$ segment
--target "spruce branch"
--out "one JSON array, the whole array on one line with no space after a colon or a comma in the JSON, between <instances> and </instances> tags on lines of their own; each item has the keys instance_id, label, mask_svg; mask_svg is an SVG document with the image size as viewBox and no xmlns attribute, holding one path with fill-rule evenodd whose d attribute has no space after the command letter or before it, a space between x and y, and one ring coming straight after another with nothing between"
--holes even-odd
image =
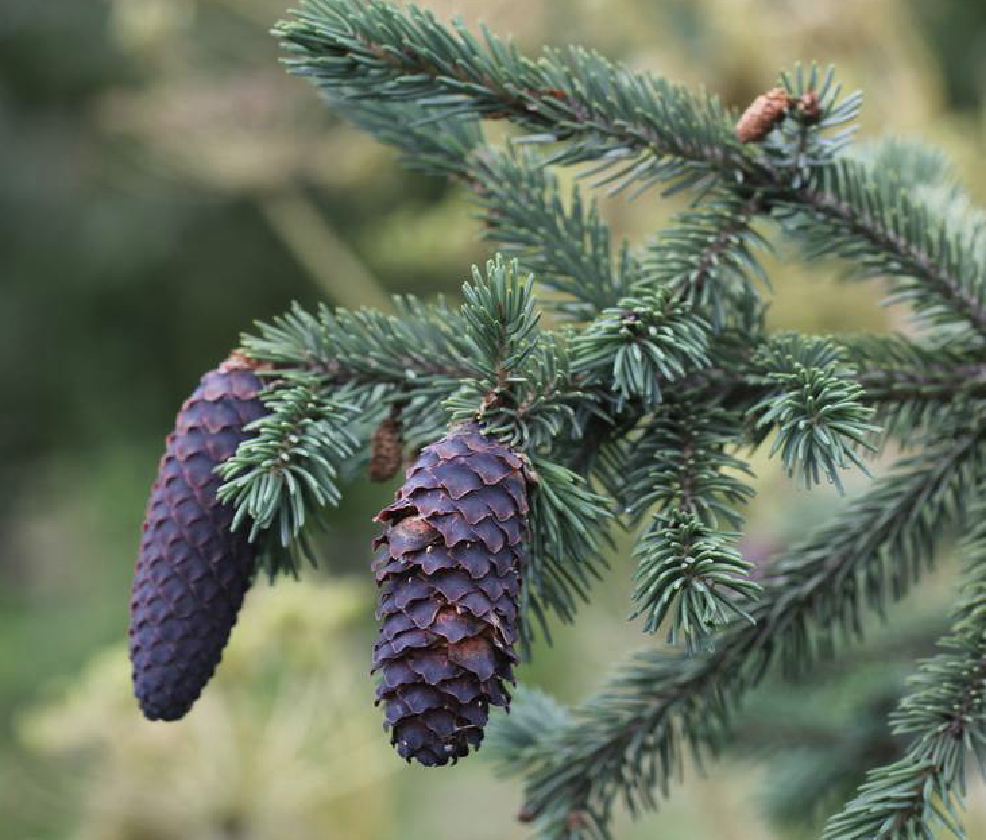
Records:
<instances>
[{"instance_id":1,"label":"spruce branch","mask_svg":"<svg viewBox=\"0 0 986 840\"><path fill-rule=\"evenodd\" d=\"M986 211L976 205L958 178L954 165L941 150L926 146L910 138L884 135L854 149L852 156L871 166L876 175L884 175L906 185L935 211L947 220L950 228L956 231L971 245L981 251L986 233Z\"/></svg>"},{"instance_id":2,"label":"spruce branch","mask_svg":"<svg viewBox=\"0 0 986 840\"><path fill-rule=\"evenodd\" d=\"M748 329L759 329L762 309L749 279L750 275L767 280L752 254L752 248L769 246L750 226L761 205L760 197L739 200L721 194L710 198L698 209L681 214L672 227L662 233L641 262L638 278L615 307L604 310L573 343L578 353L576 368L596 381L604 379L612 382L618 395L617 409L627 399L638 399L647 411L662 401L662 383L672 383L694 370L710 366L710 346L714 333L723 331L731 318Z\"/></svg>"},{"instance_id":3,"label":"spruce branch","mask_svg":"<svg viewBox=\"0 0 986 840\"><path fill-rule=\"evenodd\" d=\"M738 757L762 756L767 762L772 783L765 792L764 809L771 821L809 837L805 829L823 825L826 817L856 790L868 767L898 759L904 750L900 739L889 731L887 716L900 697L903 679L898 675L908 666L904 661L884 658L866 668L823 668L827 678L810 677L806 684L795 685L778 679L768 680L749 700L734 725L735 736L728 747ZM913 649L904 652L910 661Z\"/></svg>"},{"instance_id":4,"label":"spruce branch","mask_svg":"<svg viewBox=\"0 0 986 840\"><path fill-rule=\"evenodd\" d=\"M737 302L756 293L751 284L751 278L760 280L769 289L769 280L753 254L756 249L769 251L769 244L751 226L758 213L763 211L764 205L761 196L742 198L723 192L707 198L700 207L679 214L669 229L662 232L648 248L641 262L640 286L671 289L680 300L705 316L716 330L721 329L736 309Z\"/></svg>"},{"instance_id":5,"label":"spruce branch","mask_svg":"<svg viewBox=\"0 0 986 840\"><path fill-rule=\"evenodd\" d=\"M473 282L464 285L463 290L466 301L461 310L462 319L467 328L466 340L469 358L474 374L489 381L492 388L503 387L511 375L518 370L532 350L540 315L534 311L533 276L520 279L517 261L509 264L499 257L494 261L488 262L485 279L476 266L473 270Z\"/></svg>"},{"instance_id":6,"label":"spruce branch","mask_svg":"<svg viewBox=\"0 0 986 840\"><path fill-rule=\"evenodd\" d=\"M467 117L447 118L433 107L413 101L390 100L384 101L342 95L322 89L326 101L333 111L399 153L399 162L405 167L428 175L444 177L463 182L472 187L478 186L477 172L473 168L473 155L487 145L481 122ZM443 117L439 124L437 116Z\"/></svg>"},{"instance_id":7,"label":"spruce branch","mask_svg":"<svg viewBox=\"0 0 986 840\"><path fill-rule=\"evenodd\" d=\"M324 376L326 385L348 388L349 399L369 408L370 415L379 420L380 408L393 401L400 401L408 446L415 449L439 436L448 418L435 408L454 393L463 379L474 374L460 313L449 308L442 299L427 307L414 297L394 298L395 316L368 309L353 311L322 306L315 315L295 305L290 312L274 319L268 324L257 324L258 335L241 337L242 343L253 358L270 363L278 370L296 370Z\"/></svg>"},{"instance_id":8,"label":"spruce branch","mask_svg":"<svg viewBox=\"0 0 986 840\"><path fill-rule=\"evenodd\" d=\"M250 522L250 542L261 540L261 564L272 578L280 571L296 572L299 555L314 559L304 531L310 517L318 527L325 527L324 509L339 502L338 478L345 464L357 451L359 442L349 429L359 411L358 406L326 393L324 381L315 374L292 373L283 382L264 394L263 399L269 413L249 425L246 430L253 435L241 444L234 455L216 468L224 483L217 494L218 500L236 506L232 529Z\"/></svg>"},{"instance_id":9,"label":"spruce branch","mask_svg":"<svg viewBox=\"0 0 986 840\"><path fill-rule=\"evenodd\" d=\"M624 405L624 412L611 412L604 409L611 407L607 400L601 399L595 402L589 401L576 408L577 431L568 455L565 465L587 480L599 485L611 499L617 500L617 509L624 510L628 507L625 496L626 478L632 451L636 445L635 432L640 418L635 406Z\"/></svg>"},{"instance_id":10,"label":"spruce branch","mask_svg":"<svg viewBox=\"0 0 986 840\"><path fill-rule=\"evenodd\" d=\"M930 205L911 193L895 178L873 172L857 160L843 159L818 171L813 183L798 190L792 200L779 202L779 211L788 213L788 226L805 244L807 260L837 257L846 261L854 278L888 277L891 281L890 303L908 302L919 319L934 327L970 328L981 338L986 336L986 304L982 271L984 247L956 229Z\"/></svg>"},{"instance_id":11,"label":"spruce branch","mask_svg":"<svg viewBox=\"0 0 986 840\"><path fill-rule=\"evenodd\" d=\"M322 335L328 342L327 363L339 365L343 377L362 384L375 385L384 383L420 391L425 390L434 397L451 387L454 380L471 374L473 367L468 355L472 348L465 342L462 319L441 300L437 306L425 306L413 297L395 299L397 315L388 315L371 309L349 310L320 307L318 319Z\"/></svg>"},{"instance_id":12,"label":"spruce branch","mask_svg":"<svg viewBox=\"0 0 986 840\"><path fill-rule=\"evenodd\" d=\"M461 115L510 119L538 135L540 141L568 140L570 145L556 156L563 163L606 160L611 164L632 161L628 169L615 172L614 178L679 179L691 174L688 161L732 163L744 156L717 101L693 97L686 89L654 76L637 76L591 52L573 49L564 54L546 50L543 61L528 60L513 46L484 30L482 44L458 22L452 31L438 22L432 14L409 5L405 12L379 0L358 4L343 0L314 0L305 4L293 20L282 22L274 32L283 39L290 54L286 60L292 72L309 77L329 94L383 101L415 101L436 108L436 119Z\"/></svg>"},{"instance_id":13,"label":"spruce branch","mask_svg":"<svg viewBox=\"0 0 986 840\"><path fill-rule=\"evenodd\" d=\"M924 662L911 682L912 690L902 701L892 720L895 734L912 735L914 740L902 759L872 770L856 796L826 825L825 840L861 840L867 838L902 840L912 837L930 837L934 827L941 824L957 837L964 838L960 814L966 787L966 753L972 752L981 773L986 777L986 720L983 716L986 685L986 565L983 560L986 547L986 512L981 495L970 511L970 522L975 523L960 548L965 558L966 575L951 631L940 642L941 653Z\"/></svg>"},{"instance_id":14,"label":"spruce branch","mask_svg":"<svg viewBox=\"0 0 986 840\"><path fill-rule=\"evenodd\" d=\"M396 315L365 308L356 311L320 306L316 315L295 304L289 313L272 319L271 324L257 323L258 336L243 335L243 346L253 358L271 363L279 370L296 368L324 376L328 384L408 386L438 394L448 390L461 378L472 373L463 338L463 325L457 312L450 309L442 300L428 307L412 296L395 299Z\"/></svg>"},{"instance_id":15,"label":"spruce branch","mask_svg":"<svg viewBox=\"0 0 986 840\"><path fill-rule=\"evenodd\" d=\"M919 342L901 337L850 337L841 339L858 370L856 380L864 389L863 400L875 408L874 420L882 429L884 435L910 442L956 414L979 413L979 406L986 397L986 366L979 348L962 340L927 341Z\"/></svg>"},{"instance_id":16,"label":"spruce branch","mask_svg":"<svg viewBox=\"0 0 986 840\"><path fill-rule=\"evenodd\" d=\"M473 374L464 380L445 404L453 421L481 420L488 431L511 447L534 451L545 446L560 433L564 425L574 425L574 412L571 402L588 396L577 388L571 375L563 341L542 335L538 329L540 314L534 310L533 277L519 278L519 262L505 260L499 255L488 263L486 278L475 268L473 281L462 287L466 300L460 314L467 331L463 337L469 351L466 357Z\"/></svg>"},{"instance_id":17,"label":"spruce branch","mask_svg":"<svg viewBox=\"0 0 986 840\"><path fill-rule=\"evenodd\" d=\"M528 141L564 143L548 162L567 164L595 161L615 188L632 183L637 189L661 182L674 188L722 186L745 198L760 193L767 206L808 242L811 254L848 256L864 264L863 274L893 277L895 298L912 300L920 316L936 325L963 325L986 337L986 302L983 298L982 249L920 198L911 196L898 182L856 161L836 157L848 137L841 126L855 115L860 100L856 94L842 98L830 72L820 81L813 74L786 83L794 93L818 83L816 114L798 122L789 138L779 131L776 147L748 149L735 137L728 114L714 98L698 97L660 77L634 73L585 50L546 51L537 63L486 31L482 45L460 24L450 31L429 14L411 6L404 12L380 0L357 4L349 0L309 0L293 20L281 23L275 32L285 41L291 71L309 77L332 97L385 102L414 102L434 109L435 119L507 118L530 132ZM822 136L831 128L840 128L834 138Z\"/></svg>"},{"instance_id":18,"label":"spruce branch","mask_svg":"<svg viewBox=\"0 0 986 840\"><path fill-rule=\"evenodd\" d=\"M554 757L549 766L534 768L527 774L526 808L537 816L537 837L559 839L567 837L566 816L576 811L587 815L586 838L607 838L614 803L620 796L631 810L656 806L655 787L666 793L686 750L699 759L721 749L732 712L774 660L799 671L820 656L832 653L837 636L859 636L864 608L882 613L889 598L901 599L934 557L935 547L961 519L964 496L986 477L986 446L981 429L943 429L940 438L918 457L908 458L822 528L772 564L763 582L764 596L749 609L755 623L736 620L718 636L714 652L692 657L656 651L641 654L617 672L607 687L572 711L571 723L546 734L542 747Z\"/></svg>"},{"instance_id":19,"label":"spruce branch","mask_svg":"<svg viewBox=\"0 0 986 840\"><path fill-rule=\"evenodd\" d=\"M511 147L505 152L485 146L471 157L470 184L485 212L486 238L504 248L506 253L516 255L525 268L535 273L540 284L561 293L563 297L552 306L570 320L584 320L617 303L641 270L625 241L614 259L609 228L602 220L595 199L586 202L578 185L574 183L566 206L557 177L550 166L532 151Z\"/></svg>"},{"instance_id":20,"label":"spruce branch","mask_svg":"<svg viewBox=\"0 0 986 840\"><path fill-rule=\"evenodd\" d=\"M482 212L484 237L507 255L517 257L524 268L536 274L541 285L561 293L562 298L549 304L568 319L584 320L616 302L640 270L625 241L614 259L609 228L602 220L595 200L586 202L578 185L573 183L567 203L552 168L535 151L509 146L503 150L486 143L479 123L465 118L443 119L439 130L435 123L434 108L407 102L379 102L330 96L330 102L343 116L401 152L401 161L410 168L451 178L465 184Z\"/></svg>"},{"instance_id":21,"label":"spruce branch","mask_svg":"<svg viewBox=\"0 0 986 840\"><path fill-rule=\"evenodd\" d=\"M524 614L535 617L550 642L547 620L549 610L565 622L572 622L578 602L587 600L591 580L600 578L600 569L607 565L602 548L609 541L608 528L612 512L610 502L591 488L585 479L566 467L536 454L531 459L534 484L531 496L531 517L532 529L528 561L525 565L521 601ZM530 629L526 624L522 626L525 642L531 637Z\"/></svg>"},{"instance_id":22,"label":"spruce branch","mask_svg":"<svg viewBox=\"0 0 986 840\"><path fill-rule=\"evenodd\" d=\"M568 723L568 711L547 693L521 684L514 695L515 706L509 715L504 714L500 722L485 745L503 773L517 773L547 758L540 748L541 741L545 734Z\"/></svg>"},{"instance_id":23,"label":"spruce branch","mask_svg":"<svg viewBox=\"0 0 986 840\"><path fill-rule=\"evenodd\" d=\"M838 347L823 340L808 339L792 334L782 334L768 341L752 359L752 367L764 370L762 382L772 386L753 407L752 414L756 437L762 438L767 431L775 428L777 436L771 450L771 456L779 452L790 476L799 475L806 488L818 483L823 473L841 492L842 486L839 471L853 464L867 473L866 467L856 453L857 448L873 450L874 446L867 440L880 429L868 422L874 410L863 403L863 388L852 377L854 371L843 363Z\"/></svg>"},{"instance_id":24,"label":"spruce branch","mask_svg":"<svg viewBox=\"0 0 986 840\"><path fill-rule=\"evenodd\" d=\"M603 311L574 341L577 371L586 375L588 382L598 384L605 382L617 393L620 402L638 398L646 411L655 407L662 401L661 383L681 378L688 370L709 365L708 351L710 325L690 304L680 302L677 295L667 287L656 291L643 290L635 295L622 298L615 307Z\"/></svg>"},{"instance_id":25,"label":"spruce branch","mask_svg":"<svg viewBox=\"0 0 986 840\"><path fill-rule=\"evenodd\" d=\"M680 405L667 408L645 426L625 477L631 517L651 508L657 508L634 551L638 564L635 574L634 609L630 618L644 617L644 632L656 632L668 616L672 617L668 632L669 643L685 642L690 650L709 645L712 634L735 616L749 617L744 609L760 591L759 585L747 578L752 566L740 556L734 545L736 534L719 528L721 522L738 529L743 521L739 509L754 492L736 476L750 473L745 463L724 451L736 441L728 413L714 407L691 408Z\"/></svg>"},{"instance_id":26,"label":"spruce branch","mask_svg":"<svg viewBox=\"0 0 986 840\"><path fill-rule=\"evenodd\" d=\"M655 517L638 544L634 554L638 560L633 597L635 607L629 618L644 617L644 632L657 632L670 614L671 618L667 636L668 644L686 643L690 651L710 644L713 633L738 615L752 621L743 608L760 592L760 586L747 577L752 567L727 540L735 535L717 533L701 523L695 514L678 509Z\"/></svg>"},{"instance_id":27,"label":"spruce branch","mask_svg":"<svg viewBox=\"0 0 986 840\"><path fill-rule=\"evenodd\" d=\"M863 389L853 398L871 410L870 423L879 428L880 439L892 438L909 447L919 446L924 436L957 415L978 411L986 395L986 364L978 344L950 336L919 341L899 336L836 335L797 339L796 343L828 348L844 361L843 385L850 379ZM694 369L670 387L675 399L713 399L749 417L766 409L778 392L767 368L754 366L774 357L778 349L773 342L790 342L792 337L755 335L736 336L729 331L716 337L709 350L713 365ZM789 374L791 369L783 364L772 369L775 374ZM769 427L765 426L753 439L762 440Z\"/></svg>"},{"instance_id":28,"label":"spruce branch","mask_svg":"<svg viewBox=\"0 0 986 840\"><path fill-rule=\"evenodd\" d=\"M725 450L737 443L737 432L733 419L727 412L714 406L680 403L666 407L643 426L624 475L625 493L629 501L627 511L631 518L638 518L651 507L659 514L679 511L693 515L702 523L713 528L725 526L730 529L740 529L743 520L739 510L753 495L753 491L739 476L753 476L746 463Z\"/></svg>"}]
</instances>

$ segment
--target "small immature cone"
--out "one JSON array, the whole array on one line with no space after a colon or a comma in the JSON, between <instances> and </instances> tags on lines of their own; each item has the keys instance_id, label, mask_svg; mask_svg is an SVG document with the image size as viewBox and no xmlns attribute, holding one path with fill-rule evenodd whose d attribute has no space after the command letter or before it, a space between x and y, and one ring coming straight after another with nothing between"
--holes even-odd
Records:
<instances>
[{"instance_id":1,"label":"small immature cone","mask_svg":"<svg viewBox=\"0 0 986 840\"><path fill-rule=\"evenodd\" d=\"M234 509L218 502L215 495L222 481L213 468L230 457L245 438L244 426L266 413L258 394L262 386L249 360L235 353L225 363L204 375L199 385L179 411L174 432L169 435L147 508L132 593L129 643L135 693L147 719L177 720L190 709L218 665L255 569L255 549L242 529L230 534Z\"/></svg>"},{"instance_id":2,"label":"small immature cone","mask_svg":"<svg viewBox=\"0 0 986 840\"><path fill-rule=\"evenodd\" d=\"M792 103L790 97L783 88L777 87L757 97L741 116L736 126L736 133L739 140L743 143L757 142L764 139L774 127L787 113Z\"/></svg>"},{"instance_id":3,"label":"small immature cone","mask_svg":"<svg viewBox=\"0 0 986 840\"><path fill-rule=\"evenodd\" d=\"M520 457L483 434L475 424L457 428L422 451L393 502L376 517L386 528L376 542L374 570L380 591L377 617L383 623L374 656L374 670L381 674L376 701L384 704L391 740L403 758L431 766L453 762L481 744L490 704L507 707L510 699L504 683L511 681L518 627L518 599L527 532L527 488Z\"/></svg>"},{"instance_id":4,"label":"small immature cone","mask_svg":"<svg viewBox=\"0 0 986 840\"><path fill-rule=\"evenodd\" d=\"M808 91L798 99L796 105L797 111L803 121L810 123L816 122L821 118L822 109L820 97L818 93L814 91Z\"/></svg>"},{"instance_id":5,"label":"small immature cone","mask_svg":"<svg viewBox=\"0 0 986 840\"><path fill-rule=\"evenodd\" d=\"M393 416L389 416L383 419L375 431L372 439L369 469L369 476L372 481L379 482L388 481L397 473L401 466L403 459L403 450L399 420Z\"/></svg>"}]
</instances>

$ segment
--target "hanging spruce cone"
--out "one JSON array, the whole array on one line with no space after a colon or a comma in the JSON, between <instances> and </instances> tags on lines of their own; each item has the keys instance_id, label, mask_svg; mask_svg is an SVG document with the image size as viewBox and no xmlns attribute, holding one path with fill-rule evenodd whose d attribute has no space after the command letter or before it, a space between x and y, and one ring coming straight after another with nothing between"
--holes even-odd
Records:
<instances>
[{"instance_id":1,"label":"hanging spruce cone","mask_svg":"<svg viewBox=\"0 0 986 840\"><path fill-rule=\"evenodd\" d=\"M265 409L258 395L262 386L247 358L236 352L218 368L205 374L178 414L174 432L170 434L147 507L131 602L130 648L135 694L147 719L175 720L185 716L218 665L254 571L256 551L243 530L230 534L233 510L215 499L221 480L212 470L233 454L245 436L244 425L264 415Z\"/></svg>"},{"instance_id":2,"label":"hanging spruce cone","mask_svg":"<svg viewBox=\"0 0 986 840\"><path fill-rule=\"evenodd\" d=\"M792 104L792 100L783 88L777 87L757 97L741 116L736 127L737 138L743 143L756 142L764 139L780 120L786 115Z\"/></svg>"},{"instance_id":3,"label":"hanging spruce cone","mask_svg":"<svg viewBox=\"0 0 986 840\"><path fill-rule=\"evenodd\" d=\"M527 487L520 458L470 425L453 430L440 441L423 449L392 504L376 517L387 528L375 544L377 551L374 569L380 590L378 617L383 625L375 648L374 670L382 674L376 701L384 703L392 742L402 757L431 766L453 762L481 744L490 704L507 707L510 699L504 684L511 680L517 634L520 570L527 533Z\"/></svg>"}]
</instances>

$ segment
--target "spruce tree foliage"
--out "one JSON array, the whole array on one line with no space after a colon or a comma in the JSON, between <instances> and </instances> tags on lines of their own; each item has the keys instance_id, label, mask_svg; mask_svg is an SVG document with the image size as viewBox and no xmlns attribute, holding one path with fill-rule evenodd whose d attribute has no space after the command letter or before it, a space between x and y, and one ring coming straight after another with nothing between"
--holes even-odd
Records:
<instances>
[{"instance_id":1,"label":"spruce tree foliage","mask_svg":"<svg viewBox=\"0 0 986 840\"><path fill-rule=\"evenodd\" d=\"M764 139L742 144L734 131L737 116L714 98L577 48L529 57L491 33L442 24L428 12L375 0L310 0L277 28L289 70L312 81L332 108L399 152L407 166L461 182L473 193L485 235L499 255L465 284L463 306L399 299L397 313L297 308L243 338L243 349L266 368L268 414L223 470L224 496L259 542L267 571L293 570L308 528L339 495L337 479L389 412L399 410L404 441L412 453L462 422L473 422L526 460L530 478L530 542L522 572L522 642L575 615L605 565L601 554L613 528L637 529L634 612L647 632L666 630L671 646L653 646L618 667L598 694L569 710L537 691L522 689L488 737L503 768L526 782L522 815L539 838L609 838L614 807L654 808L689 758L702 762L731 743L747 696L770 674L801 675L860 639L867 614L882 615L918 584L952 534L968 560L967 582L939 654L922 665L892 722L911 743L898 759L877 768L825 830L826 839L927 837L939 821L960 836L966 753L983 763L984 611L982 497L986 470L986 442L979 416L986 398L986 225L938 155L896 140L857 150L851 143L860 94L843 95L833 72L801 67L780 76L791 105ZM764 324L770 286L757 260L769 233L799 245L806 259L836 261L854 279L880 278L914 313L917 337L771 335ZM813 532L783 551L754 580L735 543L751 491L744 478L751 452L765 446L800 484L834 483L889 440L905 449L897 464ZM688 194L692 205L642 250L614 242L584 183L614 192ZM503 146L487 141L483 123L496 120L515 127ZM557 171L577 165L586 179L564 194Z\"/></svg>"}]
</instances>

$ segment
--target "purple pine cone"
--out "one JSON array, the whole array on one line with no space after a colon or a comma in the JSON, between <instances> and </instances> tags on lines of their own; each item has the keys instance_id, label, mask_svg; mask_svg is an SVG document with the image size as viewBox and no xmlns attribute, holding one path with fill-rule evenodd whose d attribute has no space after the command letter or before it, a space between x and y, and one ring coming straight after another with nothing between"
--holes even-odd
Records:
<instances>
[{"instance_id":1,"label":"purple pine cone","mask_svg":"<svg viewBox=\"0 0 986 840\"><path fill-rule=\"evenodd\" d=\"M236 352L218 368L205 374L178 414L174 432L170 434L148 502L132 594L129 639L135 693L145 717L152 720L177 720L187 713L216 669L255 570L255 547L247 541L245 528L230 534L234 509L218 502L215 495L221 483L213 468L230 457L245 438L244 425L266 414L258 395L262 386L249 360Z\"/></svg>"},{"instance_id":2,"label":"purple pine cone","mask_svg":"<svg viewBox=\"0 0 986 840\"><path fill-rule=\"evenodd\" d=\"M466 755L482 741L490 704L508 707L510 697L504 683L513 681L514 647L517 638L520 573L527 536L527 487L520 458L470 425L456 429L423 451L409 471L394 503L377 515L387 530L376 542L374 569L380 592L377 616L383 626L375 648L374 668L381 676L376 699L385 705L385 722L400 756L427 766L443 765Z\"/></svg>"}]
</instances>

